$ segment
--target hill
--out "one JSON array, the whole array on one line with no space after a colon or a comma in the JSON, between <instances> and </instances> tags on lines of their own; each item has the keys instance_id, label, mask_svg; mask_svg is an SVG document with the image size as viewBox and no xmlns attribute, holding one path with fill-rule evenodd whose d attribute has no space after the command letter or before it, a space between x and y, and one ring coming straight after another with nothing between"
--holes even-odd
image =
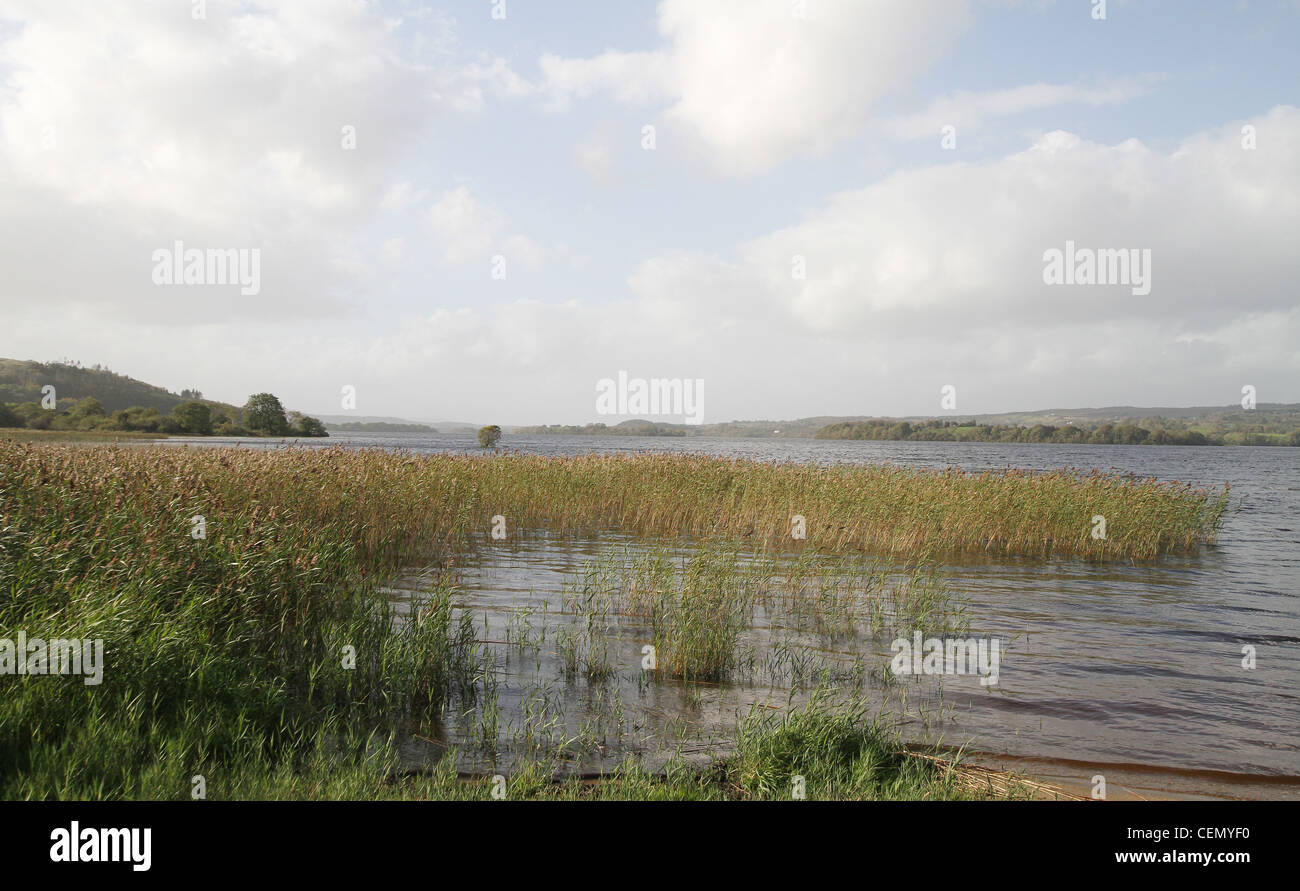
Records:
<instances>
[{"instance_id":1,"label":"hill","mask_svg":"<svg viewBox=\"0 0 1300 891\"><path fill-rule=\"evenodd\" d=\"M44 385L54 385L58 399L78 400L89 397L97 398L107 413L133 407L152 408L164 414L186 401L202 401L215 408L221 408L233 416L239 415L236 406L204 399L197 390L175 394L163 388L134 379L99 366L87 368L73 362L40 362L0 358L0 403L40 402Z\"/></svg>"},{"instance_id":2,"label":"hill","mask_svg":"<svg viewBox=\"0 0 1300 891\"><path fill-rule=\"evenodd\" d=\"M933 439L967 441L1148 442L1156 443L1282 445L1291 444L1300 428L1300 404L1261 403L1252 411L1239 406L1165 407L1114 407L1047 410L971 415L883 417L879 416L821 416L779 421L736 421L691 425L632 420L610 427L598 423L580 426L550 425L515 428L514 432L538 434L693 436L754 438Z\"/></svg>"},{"instance_id":3,"label":"hill","mask_svg":"<svg viewBox=\"0 0 1300 891\"><path fill-rule=\"evenodd\" d=\"M206 436L248 436L252 435L322 437L329 434L318 419L286 411L278 399L271 393L253 394L244 408L203 398L197 389L175 393L98 366L86 368L74 361L42 362L0 358L0 428L25 428L29 430L86 433L114 432Z\"/></svg>"}]
</instances>

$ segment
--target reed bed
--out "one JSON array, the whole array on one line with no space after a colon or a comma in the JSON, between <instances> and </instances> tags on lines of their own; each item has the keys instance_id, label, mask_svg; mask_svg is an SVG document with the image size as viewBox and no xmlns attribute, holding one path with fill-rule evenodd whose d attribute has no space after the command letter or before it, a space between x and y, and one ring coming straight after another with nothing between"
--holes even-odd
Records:
<instances>
[{"instance_id":1,"label":"reed bed","mask_svg":"<svg viewBox=\"0 0 1300 891\"><path fill-rule=\"evenodd\" d=\"M665 548L655 548L635 558L625 555L608 555L604 560L588 561L580 578L566 588L565 603L589 639L601 639L600 652L604 659L608 651L604 641L617 619L643 627L649 644L655 648L656 671L673 678L694 681L722 681L738 663L741 636L752 620L757 579L749 567L740 564L738 553L707 544L688 558L677 562ZM589 644L588 653L597 649Z\"/></svg>"},{"instance_id":2,"label":"reed bed","mask_svg":"<svg viewBox=\"0 0 1300 891\"><path fill-rule=\"evenodd\" d=\"M748 629L775 622L812 631L829 638L845 638L863 634L911 634L910 629L925 628L934 633L960 633L969 626L963 602L925 557L905 560L857 555L825 555L806 550L798 556L747 553L734 543L708 540L684 554L663 546L627 547L585 562L582 571L566 584L563 600L570 622L554 633L567 679L583 674L593 680L611 675L609 638L640 640L655 647L656 674L688 681L721 681L733 678L736 669L747 666L752 675L756 652L746 641ZM532 633L522 628L508 633L508 638L527 640ZM782 647L775 657L778 665L795 654Z\"/></svg>"},{"instance_id":3,"label":"reed bed","mask_svg":"<svg viewBox=\"0 0 1300 891\"><path fill-rule=\"evenodd\" d=\"M211 462L169 460L166 454L115 449L27 446L0 444L0 638L101 639L105 650L102 684L86 686L83 677L0 675L0 797L190 797L190 777L204 775L216 797L243 771L290 771L306 753L325 748L344 764L376 744L369 734L355 736L355 726L373 728L381 740L410 717L434 714L455 696L474 696L485 658L465 617L454 616L450 582L438 580L402 622L377 587L382 556L393 548L391 539L374 539L372 552L365 551L371 531L345 513L332 520L292 506L264 502L234 474L243 468L237 458L213 454ZM206 537L195 538L194 516L207 517Z\"/></svg>"},{"instance_id":4,"label":"reed bed","mask_svg":"<svg viewBox=\"0 0 1300 891\"><path fill-rule=\"evenodd\" d=\"M945 550L1072 555L1095 559L1145 559L1212 540L1228 496L1179 484L1092 474L932 473L885 467L818 468L684 456L427 456L339 448L267 450L32 444L0 440L0 636L104 638L106 664L102 686L84 686L80 678L0 675L0 797L190 797L190 777L203 774L214 798L333 765L354 782L375 748L389 745L407 723L490 692L488 661L466 616L455 615L453 581L437 579L406 621L397 620L379 584L411 561L453 567L458 553L487 541L493 516L504 515L511 537L536 527L573 534L609 529L645 536L725 537L755 547L796 545L831 554L870 550L900 555ZM665 610L665 640L682 640L681 652L703 654L705 674L727 659L728 634L710 642L709 611L687 601L686 625L674 630L671 610ZM807 517L807 541L791 542L790 516ZM1091 517L1106 516L1108 538L1091 538ZM695 589L718 588L705 574Z\"/></svg>"},{"instance_id":5,"label":"reed bed","mask_svg":"<svg viewBox=\"0 0 1300 891\"><path fill-rule=\"evenodd\" d=\"M931 471L889 466L813 466L676 455L550 457L453 455L416 456L377 450L287 448L278 450L34 446L2 442L0 464L13 485L48 483L74 490L78 503L168 494L174 510L166 524L189 522L185 510L202 513L228 537L231 514L257 506L281 519L339 533L356 547L364 565L390 564L412 554L435 557L464 546L472 534L488 532L493 515L504 516L511 531L542 527L567 534L617 529L638 536L727 538L767 546L799 545L830 553L862 550L894 554L969 552L1144 561L1214 541L1229 495L1188 484L1093 472ZM791 517L806 518L806 540L792 539ZM1098 515L1106 519L1106 537L1093 537Z\"/></svg>"}]
</instances>

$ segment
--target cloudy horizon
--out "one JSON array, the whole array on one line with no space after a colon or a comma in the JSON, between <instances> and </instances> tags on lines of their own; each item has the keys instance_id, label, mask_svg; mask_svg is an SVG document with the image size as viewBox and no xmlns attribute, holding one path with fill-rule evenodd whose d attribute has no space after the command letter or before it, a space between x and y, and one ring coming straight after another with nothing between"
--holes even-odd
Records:
<instances>
[{"instance_id":1,"label":"cloudy horizon","mask_svg":"<svg viewBox=\"0 0 1300 891\"><path fill-rule=\"evenodd\" d=\"M1300 3L1281 0L1228 4L1121 2L683 0L601 3L116 0L69 4L0 0L0 252L4 271L0 357L48 361L62 356L233 404L264 390L308 414L341 415L340 391L354 387L356 415L532 424L623 420L598 412L599 382L619 377L704 381L703 420L940 415L946 386L960 415L1079 407L1232 405L1249 384L1261 403L1300 402L1300 306L1296 236L1300 229ZM224 282L190 281L177 248L239 255Z\"/></svg>"}]
</instances>

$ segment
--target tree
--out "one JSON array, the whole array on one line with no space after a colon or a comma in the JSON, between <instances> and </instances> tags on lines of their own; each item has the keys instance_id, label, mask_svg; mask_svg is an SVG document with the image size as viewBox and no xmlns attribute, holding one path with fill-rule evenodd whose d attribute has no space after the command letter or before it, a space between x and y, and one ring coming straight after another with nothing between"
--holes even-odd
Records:
<instances>
[{"instance_id":1,"label":"tree","mask_svg":"<svg viewBox=\"0 0 1300 891\"><path fill-rule=\"evenodd\" d=\"M250 397L243 410L244 424L251 432L274 436L283 436L289 434L289 427L284 408L277 397L269 393L258 393Z\"/></svg>"},{"instance_id":2,"label":"tree","mask_svg":"<svg viewBox=\"0 0 1300 891\"><path fill-rule=\"evenodd\" d=\"M304 437L328 437L328 433L320 420L309 416L301 415L297 417L293 426L293 431L296 435Z\"/></svg>"},{"instance_id":3,"label":"tree","mask_svg":"<svg viewBox=\"0 0 1300 891\"><path fill-rule=\"evenodd\" d=\"M211 409L204 403L191 401L179 404L172 410L172 415L187 434L205 436L211 435L213 429Z\"/></svg>"},{"instance_id":4,"label":"tree","mask_svg":"<svg viewBox=\"0 0 1300 891\"><path fill-rule=\"evenodd\" d=\"M22 419L6 404L0 402L0 428L7 427L22 427Z\"/></svg>"},{"instance_id":5,"label":"tree","mask_svg":"<svg viewBox=\"0 0 1300 891\"><path fill-rule=\"evenodd\" d=\"M100 417L105 415L105 411L99 400L93 397L86 397L78 401L69 414L78 421L88 417Z\"/></svg>"},{"instance_id":6,"label":"tree","mask_svg":"<svg viewBox=\"0 0 1300 891\"><path fill-rule=\"evenodd\" d=\"M239 437L250 435L247 430L229 418L225 418L220 424L214 425L214 431L218 436Z\"/></svg>"},{"instance_id":7,"label":"tree","mask_svg":"<svg viewBox=\"0 0 1300 891\"><path fill-rule=\"evenodd\" d=\"M486 448L494 447L500 440L502 433L501 428L495 424L481 428L478 432L478 441L481 447Z\"/></svg>"},{"instance_id":8,"label":"tree","mask_svg":"<svg viewBox=\"0 0 1300 891\"><path fill-rule=\"evenodd\" d=\"M157 432L161 421L159 413L156 408L144 408L136 406L114 412L113 419L120 430L133 431Z\"/></svg>"}]
</instances>

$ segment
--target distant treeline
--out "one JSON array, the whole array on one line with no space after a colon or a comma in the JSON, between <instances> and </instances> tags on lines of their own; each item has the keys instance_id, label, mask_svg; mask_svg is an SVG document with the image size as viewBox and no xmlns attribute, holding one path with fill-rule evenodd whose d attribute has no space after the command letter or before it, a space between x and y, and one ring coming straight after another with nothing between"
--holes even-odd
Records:
<instances>
[{"instance_id":1,"label":"distant treeline","mask_svg":"<svg viewBox=\"0 0 1300 891\"><path fill-rule=\"evenodd\" d=\"M141 432L174 435L209 436L287 436L324 437L329 435L319 420L296 412L286 413L278 398L268 392L252 396L242 410L195 400L179 403L167 414L154 407L133 406L108 413L97 398L56 399L53 408L47 408L39 401L0 404L0 428L23 428L37 430Z\"/></svg>"},{"instance_id":2,"label":"distant treeline","mask_svg":"<svg viewBox=\"0 0 1300 891\"><path fill-rule=\"evenodd\" d=\"M346 422L342 423L328 423L327 428L343 432L388 432L439 433L437 429L429 425L388 422Z\"/></svg>"},{"instance_id":3,"label":"distant treeline","mask_svg":"<svg viewBox=\"0 0 1300 891\"><path fill-rule=\"evenodd\" d=\"M630 420L611 427L603 423L588 424L580 426L572 425L544 425L518 428L517 433L530 434L645 436L683 437L687 432L679 425L666 424L640 420Z\"/></svg>"},{"instance_id":4,"label":"distant treeline","mask_svg":"<svg viewBox=\"0 0 1300 891\"><path fill-rule=\"evenodd\" d=\"M816 439L833 439L1025 443L1106 444L1300 446L1300 428L1286 433L1257 430L1215 430L1147 428L1128 423L1087 426L1070 424L1061 426L1037 424L1031 426L965 424L959 421L935 420L914 423L887 419L829 424L816 432Z\"/></svg>"}]
</instances>

